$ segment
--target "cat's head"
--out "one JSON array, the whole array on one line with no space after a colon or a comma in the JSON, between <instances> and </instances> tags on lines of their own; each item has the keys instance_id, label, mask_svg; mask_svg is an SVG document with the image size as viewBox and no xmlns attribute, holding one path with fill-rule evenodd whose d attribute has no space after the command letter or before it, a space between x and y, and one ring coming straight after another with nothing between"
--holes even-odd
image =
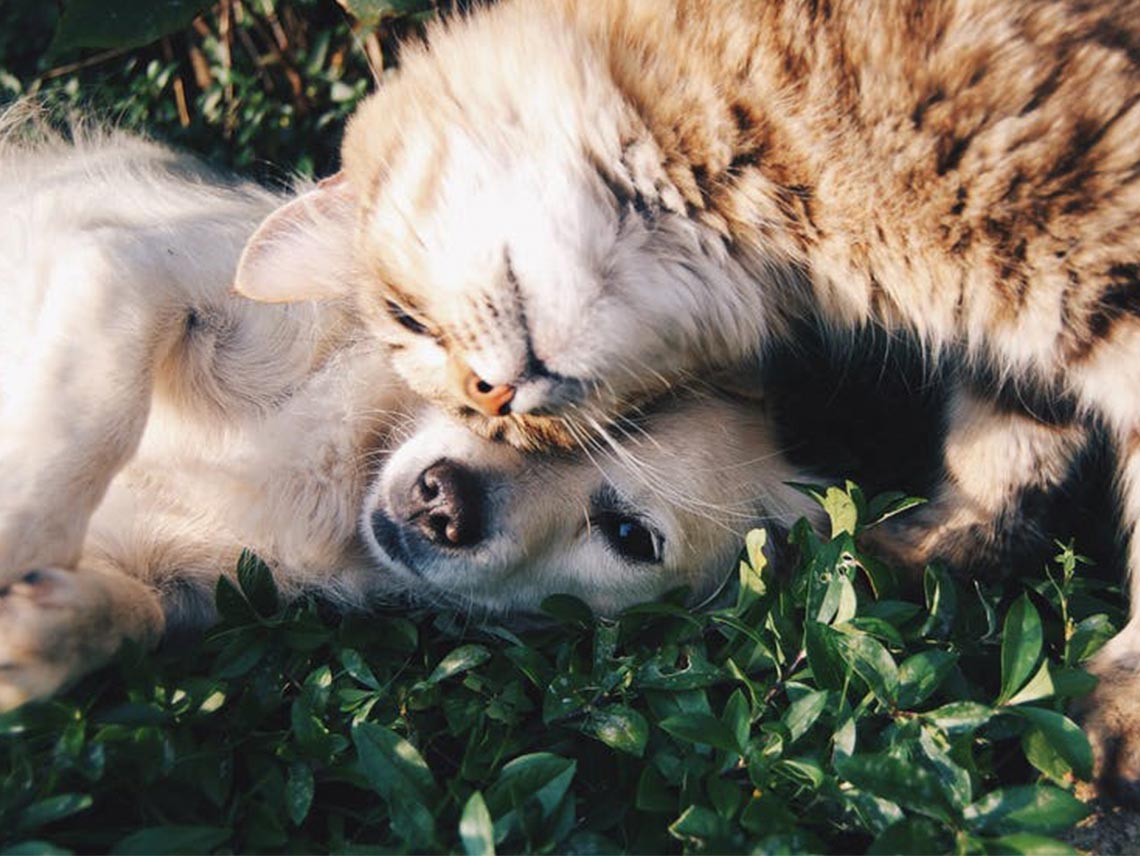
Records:
<instances>
[{"instance_id":1,"label":"cat's head","mask_svg":"<svg viewBox=\"0 0 1140 856\"><path fill-rule=\"evenodd\" d=\"M298 299L352 291L367 325L391 348L393 364L413 388L486 434L521 447L573 444L609 418L626 413L691 373L733 358L760 321L755 291L726 284L735 269L725 244L697 226L663 166L664 156L610 76L605 51L572 28L525 4L510 4L434 32L429 47L407 51L398 70L359 110L346 130L342 175L276 213L253 238L240 268L238 291L262 299Z\"/></svg>"}]
</instances>

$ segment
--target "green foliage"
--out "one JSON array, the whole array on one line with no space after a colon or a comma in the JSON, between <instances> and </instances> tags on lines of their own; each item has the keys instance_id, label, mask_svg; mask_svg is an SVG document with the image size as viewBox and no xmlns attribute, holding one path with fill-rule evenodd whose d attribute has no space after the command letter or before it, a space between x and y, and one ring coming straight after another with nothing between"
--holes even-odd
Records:
<instances>
[{"instance_id":1,"label":"green foliage","mask_svg":"<svg viewBox=\"0 0 1140 856\"><path fill-rule=\"evenodd\" d=\"M281 607L268 570L250 555L216 589L221 620L201 645L150 657L127 652L116 671L93 677L66 696L0 718L0 850L154 852L383 850L449 852L1067 852L1052 838L1086 814L1068 784L1091 773L1089 743L1062 709L1067 697L1088 690L1087 676L1074 668L1082 627L1108 628L1115 615L1100 603L1095 584L1074 573L1080 558L1067 546L1039 586L1008 599L930 569L922 592L909 599L886 570L859 552L855 536L906 499L865 502L856 487L818 493L832 517L834 537L822 540L801 522L790 537L801 553L797 568L780 577L763 562L764 532L750 533L741 559L736 603L699 615L685 609L683 591L606 621L565 595L549 601L549 625L519 633L494 625L467 627L454 616L404 611L340 618L307 601Z\"/></svg>"},{"instance_id":2,"label":"green foliage","mask_svg":"<svg viewBox=\"0 0 1140 856\"><path fill-rule=\"evenodd\" d=\"M7 0L0 4L0 103L31 94L63 113L76 111L200 152L214 162L275 181L287 181L292 173L327 175L336 168L339 137L344 121L373 85L374 75L394 63L399 39L418 29L439 3L426 0L308 0L162 0L64 0L59 4L30 0Z\"/></svg>"}]
</instances>

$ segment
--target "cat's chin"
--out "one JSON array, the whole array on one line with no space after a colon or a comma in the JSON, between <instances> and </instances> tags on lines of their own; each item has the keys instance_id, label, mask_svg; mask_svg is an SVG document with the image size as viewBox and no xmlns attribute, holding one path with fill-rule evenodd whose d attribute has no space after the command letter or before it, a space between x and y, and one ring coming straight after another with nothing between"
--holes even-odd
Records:
<instances>
[{"instance_id":1,"label":"cat's chin","mask_svg":"<svg viewBox=\"0 0 1140 856\"><path fill-rule=\"evenodd\" d=\"M467 407L460 407L452 410L452 414L463 422L475 433L494 442L501 442L523 451L558 449L567 450L579 447L593 432L584 426L576 430L563 418L556 416L525 414L513 414L505 416L485 416Z\"/></svg>"}]
</instances>

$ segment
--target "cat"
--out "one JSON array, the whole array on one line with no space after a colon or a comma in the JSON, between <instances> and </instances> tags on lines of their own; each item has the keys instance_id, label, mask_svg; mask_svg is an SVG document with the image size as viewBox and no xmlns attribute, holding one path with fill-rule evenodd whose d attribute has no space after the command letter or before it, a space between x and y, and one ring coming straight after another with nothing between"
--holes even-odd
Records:
<instances>
[{"instance_id":1,"label":"cat","mask_svg":"<svg viewBox=\"0 0 1140 856\"><path fill-rule=\"evenodd\" d=\"M768 414L755 403L691 392L661 402L620 444L575 455L530 455L484 440L413 396L344 302L260 307L229 292L242 243L283 197L252 184L213 173L193 158L125 134L80 129L65 143L27 103L0 116L0 276L5 288L0 390L0 711L50 695L108 660L126 639L144 645L203 626L212 618L215 583L249 547L269 564L284 598L310 592L345 610L410 600L484 615L535 612L546 595L569 591L604 615L687 584L696 603L716 593L752 525L772 526L771 548L811 502L785 483L807 475L780 455ZM712 421L724 432L716 448L699 441L697 427ZM336 275L332 264L314 275Z\"/></svg>"},{"instance_id":2,"label":"cat","mask_svg":"<svg viewBox=\"0 0 1140 856\"><path fill-rule=\"evenodd\" d=\"M400 67L359 110L345 134L342 177L320 196L343 214L338 230L351 270L327 290L294 274L315 255L311 228L294 207L268 219L247 249L237 288L261 300L353 294L364 320L393 351L393 364L411 385L490 436L524 447L577 444L680 380L744 369L799 318L813 317L838 330L877 324L917 335L930 353L976 367L1019 395L1056 401L1107 425L1117 445L1133 604L1140 601L1140 178L1140 6L1135 0L939 0L886 3L867 0L508 0L433 28L425 46L405 49ZM972 533L993 526L1020 487L1051 485L1076 445L1071 429L976 398L960 408L949 431L950 479L921 519L897 528L889 545L908 562L968 558ZM1113 701L1140 694L1140 610L1095 662L1099 710L1129 709ZM1104 726L1121 779L1140 781L1140 709Z\"/></svg>"}]
</instances>

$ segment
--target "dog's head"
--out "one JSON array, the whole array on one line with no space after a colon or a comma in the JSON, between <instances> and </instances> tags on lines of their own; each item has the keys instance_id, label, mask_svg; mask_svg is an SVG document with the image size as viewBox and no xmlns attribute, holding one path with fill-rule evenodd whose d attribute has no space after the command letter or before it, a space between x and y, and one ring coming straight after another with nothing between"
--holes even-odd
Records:
<instances>
[{"instance_id":1,"label":"dog's head","mask_svg":"<svg viewBox=\"0 0 1140 856\"><path fill-rule=\"evenodd\" d=\"M461 423L434 411L424 416L413 435L393 452L373 482L362 516L362 535L379 565L412 594L477 612L534 611L549 594L566 593L579 597L602 615L687 585L696 601L710 594L731 570L745 530L768 523L782 528L809 511L807 500L785 483L796 475L774 448L768 425L758 407L715 398L693 396L669 400L636 424L630 422L617 438L601 439L579 452L530 454L479 437Z\"/></svg>"}]
</instances>

